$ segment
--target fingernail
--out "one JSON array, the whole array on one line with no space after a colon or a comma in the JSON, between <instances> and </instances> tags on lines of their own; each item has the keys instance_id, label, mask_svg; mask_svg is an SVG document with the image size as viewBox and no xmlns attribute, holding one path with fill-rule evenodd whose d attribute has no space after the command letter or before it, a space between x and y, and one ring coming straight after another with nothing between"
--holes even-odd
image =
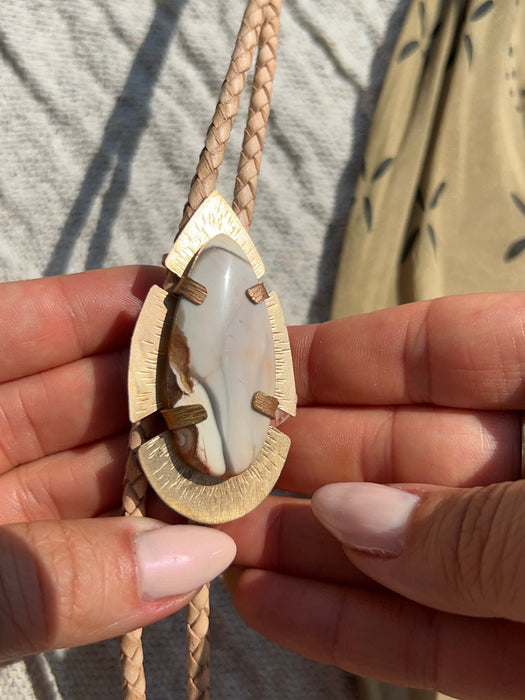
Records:
<instances>
[{"instance_id":1,"label":"fingernail","mask_svg":"<svg viewBox=\"0 0 525 700\"><path fill-rule=\"evenodd\" d=\"M405 535L411 516L420 499L417 495L383 485L371 483L343 483L327 485L318 490L312 497L312 508L315 515L328 530L344 545L354 549L374 554L396 556L400 554L404 545Z\"/></svg>"},{"instance_id":2,"label":"fingernail","mask_svg":"<svg viewBox=\"0 0 525 700\"><path fill-rule=\"evenodd\" d=\"M138 532L134 538L139 593L143 599L150 600L187 593L201 586L216 577L230 565L236 553L236 547L233 539L224 532L210 528L191 525L174 525Z\"/></svg>"}]
</instances>

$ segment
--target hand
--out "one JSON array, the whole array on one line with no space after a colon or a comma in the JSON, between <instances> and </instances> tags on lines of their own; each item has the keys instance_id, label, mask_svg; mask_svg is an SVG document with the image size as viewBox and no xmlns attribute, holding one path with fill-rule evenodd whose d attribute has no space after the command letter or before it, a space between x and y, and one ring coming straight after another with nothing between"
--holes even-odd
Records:
<instances>
[{"instance_id":1,"label":"hand","mask_svg":"<svg viewBox=\"0 0 525 700\"><path fill-rule=\"evenodd\" d=\"M192 591L222 571L232 560L236 549L232 540L221 532L194 526L178 525L163 527L164 523L146 518L99 517L120 509L129 424L126 403L127 373L127 348L140 305L151 284L162 282L162 272L154 268L119 268L76 275L0 285L0 621L0 662L47 649L84 644L121 634L171 614L191 599Z\"/></svg>"},{"instance_id":2,"label":"hand","mask_svg":"<svg viewBox=\"0 0 525 700\"><path fill-rule=\"evenodd\" d=\"M290 329L300 406L297 418L282 427L292 437L292 448L279 487L313 496L313 513L309 500L273 497L248 516L223 528L237 540L240 576L227 576L239 614L254 628L273 641L303 655L366 676L403 685L438 689L451 695L474 700L524 698L525 679L525 482L519 482L521 457L521 413L525 408L525 293L463 296L418 303L311 327Z\"/></svg>"}]
</instances>

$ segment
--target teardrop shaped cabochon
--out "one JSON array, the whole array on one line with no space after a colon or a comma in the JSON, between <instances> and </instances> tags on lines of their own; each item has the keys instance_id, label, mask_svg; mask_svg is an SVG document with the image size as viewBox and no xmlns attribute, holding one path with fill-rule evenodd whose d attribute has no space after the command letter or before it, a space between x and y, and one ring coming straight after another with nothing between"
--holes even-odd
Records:
<instances>
[{"instance_id":1,"label":"teardrop shaped cabochon","mask_svg":"<svg viewBox=\"0 0 525 700\"><path fill-rule=\"evenodd\" d=\"M272 397L275 389L275 366L272 330L265 304L252 302L246 291L256 286L258 281L246 256L238 244L225 234L218 234L200 249L186 275L207 291L204 301L197 303L180 295L173 317L168 354L169 365L168 376L168 400L170 407L199 405L205 409L207 418L196 425L175 430L174 437L180 455L184 462L205 473L222 477L243 473L254 462L263 446L271 418L251 408L253 397L258 391Z\"/></svg>"},{"instance_id":2,"label":"teardrop shaped cabochon","mask_svg":"<svg viewBox=\"0 0 525 700\"><path fill-rule=\"evenodd\" d=\"M261 281L264 266L251 240L232 210L218 192L213 192L201 205L178 236L164 263L181 280L174 296L156 286L151 289L137 323L131 346L129 385L130 419L135 423L161 410L169 429L144 443L137 452L142 469L154 491L174 510L195 521L208 524L218 524L240 517L258 505L273 488L282 469L289 447L289 438L270 424L270 416L276 408L280 414L295 415L296 397L288 335L276 292L267 293Z\"/></svg>"}]
</instances>

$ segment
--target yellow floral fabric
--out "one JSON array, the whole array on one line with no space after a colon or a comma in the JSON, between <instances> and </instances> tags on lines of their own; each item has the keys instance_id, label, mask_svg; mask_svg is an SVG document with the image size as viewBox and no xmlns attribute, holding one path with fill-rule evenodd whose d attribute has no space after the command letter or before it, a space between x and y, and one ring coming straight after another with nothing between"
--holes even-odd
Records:
<instances>
[{"instance_id":1,"label":"yellow floral fabric","mask_svg":"<svg viewBox=\"0 0 525 700\"><path fill-rule=\"evenodd\" d=\"M418 0L411 3L387 73L374 118L346 232L334 291L332 317L340 317L449 294L525 289L525 64L524 60L525 0ZM444 695L398 688L372 681L363 681L359 687L362 700L446 700Z\"/></svg>"},{"instance_id":2,"label":"yellow floral fabric","mask_svg":"<svg viewBox=\"0 0 525 700\"><path fill-rule=\"evenodd\" d=\"M447 294L525 289L525 132L524 125L525 73L523 37L525 26L525 3L521 0L416 0L410 6L387 73L374 118L344 242L331 312L338 317Z\"/></svg>"}]
</instances>

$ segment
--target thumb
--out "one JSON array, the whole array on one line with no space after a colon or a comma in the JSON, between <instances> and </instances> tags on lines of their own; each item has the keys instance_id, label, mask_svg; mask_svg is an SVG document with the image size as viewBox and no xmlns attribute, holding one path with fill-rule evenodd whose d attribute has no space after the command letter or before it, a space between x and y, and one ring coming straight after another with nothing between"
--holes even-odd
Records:
<instances>
[{"instance_id":1,"label":"thumb","mask_svg":"<svg viewBox=\"0 0 525 700\"><path fill-rule=\"evenodd\" d=\"M86 644L119 635L167 616L184 605L192 596L193 591L223 571L231 562L235 554L235 543L226 533L209 528L187 525L166 526L155 520L123 517L67 521L47 521L6 525L0 529L0 662L45 650Z\"/></svg>"},{"instance_id":2,"label":"thumb","mask_svg":"<svg viewBox=\"0 0 525 700\"><path fill-rule=\"evenodd\" d=\"M430 607L458 614L482 617L499 617L525 622L525 482L511 482L470 489L446 489L425 486L396 488L370 483L330 484L319 489L313 496L312 507L316 516L341 542L352 563L373 579L403 596Z\"/></svg>"}]
</instances>

